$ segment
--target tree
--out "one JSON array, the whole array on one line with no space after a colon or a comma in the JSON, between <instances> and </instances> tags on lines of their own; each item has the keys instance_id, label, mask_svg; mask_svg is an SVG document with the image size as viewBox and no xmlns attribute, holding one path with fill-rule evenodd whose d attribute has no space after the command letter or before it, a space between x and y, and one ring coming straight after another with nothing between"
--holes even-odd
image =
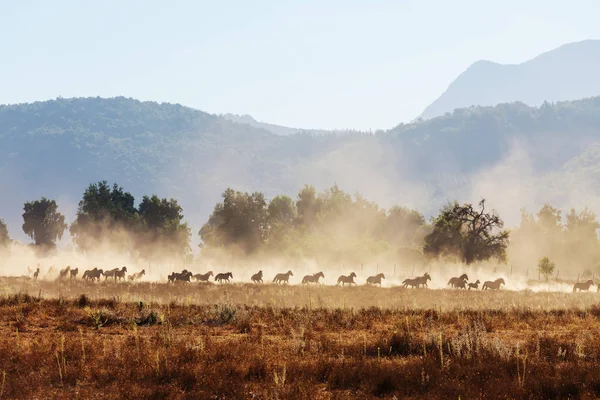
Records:
<instances>
[{"instance_id":1,"label":"tree","mask_svg":"<svg viewBox=\"0 0 600 400\"><path fill-rule=\"evenodd\" d=\"M56 241L62 239L63 234L67 227L64 216L58 210L58 206L56 202L42 197L41 200L37 200L32 202L28 202L24 204L24 212L22 215L24 222L22 228L25 233L33 240L36 246L42 246L52 248L56 247Z\"/></svg>"},{"instance_id":2,"label":"tree","mask_svg":"<svg viewBox=\"0 0 600 400\"><path fill-rule=\"evenodd\" d=\"M424 235L425 220L422 214L415 210L399 206L393 206L387 211L385 220L379 233L382 238L392 244L403 247L409 247L422 243Z\"/></svg>"},{"instance_id":3,"label":"tree","mask_svg":"<svg viewBox=\"0 0 600 400\"><path fill-rule=\"evenodd\" d=\"M7 226L3 219L0 219L0 248L2 248L7 247L10 243L10 239Z\"/></svg>"},{"instance_id":4,"label":"tree","mask_svg":"<svg viewBox=\"0 0 600 400\"><path fill-rule=\"evenodd\" d=\"M299 220L299 224L309 227L315 222L317 214L320 208L320 202L317 197L316 189L310 185L305 185L302 190L298 193L297 197L296 206Z\"/></svg>"},{"instance_id":5,"label":"tree","mask_svg":"<svg viewBox=\"0 0 600 400\"><path fill-rule=\"evenodd\" d=\"M508 243L509 231L501 230L505 224L495 212L489 213L485 212L485 199L479 202L479 210L475 210L471 204L460 205L456 202L446 206L441 210L440 215L433 220L433 231L425 237L424 253L429 256L437 257L445 255L457 256L468 265L474 262L487 260L494 257L503 263L506 259L506 250Z\"/></svg>"},{"instance_id":6,"label":"tree","mask_svg":"<svg viewBox=\"0 0 600 400\"><path fill-rule=\"evenodd\" d=\"M115 183L112 188L104 181L88 185L79 204L75 221L71 224L70 232L77 246L84 250L89 250L103 240L112 241L112 244L122 248L130 244L125 242L122 235L115 236L113 241L113 236L118 230L131 233L136 230L138 222L137 211L134 204L135 200L133 196Z\"/></svg>"},{"instance_id":7,"label":"tree","mask_svg":"<svg viewBox=\"0 0 600 400\"><path fill-rule=\"evenodd\" d=\"M211 247L236 246L246 253L251 253L256 251L264 244L266 236L268 215L266 202L262 193L256 192L250 194L241 192L228 188L222 195L223 201L216 205L207 223L200 229L199 234L205 246Z\"/></svg>"},{"instance_id":8,"label":"tree","mask_svg":"<svg viewBox=\"0 0 600 400\"><path fill-rule=\"evenodd\" d=\"M267 211L268 213L268 221L271 228L291 227L296 217L296 209L293 200L287 196L280 195L273 198L269 203Z\"/></svg>"},{"instance_id":9,"label":"tree","mask_svg":"<svg viewBox=\"0 0 600 400\"><path fill-rule=\"evenodd\" d=\"M546 281L548 281L548 277L552 274L555 269L555 263L551 261L548 257L542 257L538 262L538 271L545 277Z\"/></svg>"},{"instance_id":10,"label":"tree","mask_svg":"<svg viewBox=\"0 0 600 400\"><path fill-rule=\"evenodd\" d=\"M189 250L189 244L190 230L187 223L183 222L183 210L176 200L163 198L163 200L154 194L152 197L144 196L139 208L139 214L141 226L140 238L141 242L139 247L151 252L155 249L181 255L185 255Z\"/></svg>"}]
</instances>

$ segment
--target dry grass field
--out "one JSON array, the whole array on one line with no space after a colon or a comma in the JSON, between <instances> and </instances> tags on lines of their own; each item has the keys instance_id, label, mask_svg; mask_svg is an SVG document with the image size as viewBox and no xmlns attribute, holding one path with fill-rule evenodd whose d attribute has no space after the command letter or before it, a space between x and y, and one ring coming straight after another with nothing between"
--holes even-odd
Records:
<instances>
[{"instance_id":1,"label":"dry grass field","mask_svg":"<svg viewBox=\"0 0 600 400\"><path fill-rule=\"evenodd\" d=\"M600 342L599 293L496 292L360 287L344 288L236 284L222 285L137 283L133 284L87 284L83 282L56 283L4 277L0 282L4 294L0 298L0 398L33 398L256 399L457 398L597 398L600 394Z\"/></svg>"}]
</instances>

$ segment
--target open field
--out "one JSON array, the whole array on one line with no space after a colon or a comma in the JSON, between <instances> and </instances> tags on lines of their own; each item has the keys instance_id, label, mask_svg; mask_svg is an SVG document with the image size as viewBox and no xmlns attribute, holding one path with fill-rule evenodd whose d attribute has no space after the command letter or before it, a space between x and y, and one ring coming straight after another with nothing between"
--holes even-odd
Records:
<instances>
[{"instance_id":1,"label":"open field","mask_svg":"<svg viewBox=\"0 0 600 400\"><path fill-rule=\"evenodd\" d=\"M599 293L489 292L364 287L342 288L236 284L226 285L110 284L58 283L4 278L0 282L4 294L0 299L0 398L99 398L330 399L377 398L597 398L600 394L600 340Z\"/></svg>"},{"instance_id":2,"label":"open field","mask_svg":"<svg viewBox=\"0 0 600 400\"><path fill-rule=\"evenodd\" d=\"M178 283L174 284L150 282L127 282L115 283L111 280L94 283L80 280L57 282L14 277L0 277L0 295L26 294L35 297L73 299L84 293L91 300L112 299L122 302L138 302L167 304L173 302L188 305L212 305L220 303L254 306L325 308L361 308L374 307L398 310L427 309L435 308L443 311L464 310L501 310L517 308L531 310L547 310L573 308L583 309L600 303L600 294L593 285L589 293L573 293L569 291L549 291L515 290L485 291L442 289L406 289L400 286L390 287L380 287L364 285L348 287L320 285L284 285L268 284L258 285L246 283L217 284L211 283Z\"/></svg>"}]
</instances>

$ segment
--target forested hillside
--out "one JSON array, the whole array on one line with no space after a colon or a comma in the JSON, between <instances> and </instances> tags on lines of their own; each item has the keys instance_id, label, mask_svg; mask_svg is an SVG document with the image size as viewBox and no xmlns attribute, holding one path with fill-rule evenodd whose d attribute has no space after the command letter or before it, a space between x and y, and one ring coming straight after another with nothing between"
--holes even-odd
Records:
<instances>
[{"instance_id":1,"label":"forested hillside","mask_svg":"<svg viewBox=\"0 0 600 400\"><path fill-rule=\"evenodd\" d=\"M44 196L57 199L68 220L72 220L82 194L89 183L104 180L120 184L139 198L145 193L178 199L194 232L206 221L212 208L227 187L251 191L260 190L268 197L280 194L294 196L306 182L322 190L336 183L352 194L354 190L385 207L400 203L430 216L449 200L470 200L486 197L492 206L501 206L494 189L514 182L513 176L530 179L538 187L533 196L524 199L520 206L554 200L557 206L568 205L568 187L553 188L553 182L583 182L589 195L595 195L598 179L598 150L589 145L600 142L600 98L531 107L518 103L458 110L452 114L422 122L400 125L390 130L370 134L322 135L300 134L284 136L178 105L143 102L125 98L77 98L0 107L0 217L7 221L12 232L20 230L23 202Z\"/></svg>"}]
</instances>

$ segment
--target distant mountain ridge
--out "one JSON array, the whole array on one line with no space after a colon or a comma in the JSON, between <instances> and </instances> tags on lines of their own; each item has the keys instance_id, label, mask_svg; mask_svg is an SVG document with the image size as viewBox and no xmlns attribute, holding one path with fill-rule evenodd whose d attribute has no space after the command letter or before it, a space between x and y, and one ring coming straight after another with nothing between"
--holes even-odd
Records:
<instances>
[{"instance_id":1,"label":"distant mountain ridge","mask_svg":"<svg viewBox=\"0 0 600 400\"><path fill-rule=\"evenodd\" d=\"M443 94L424 110L420 117L425 119L439 116L456 109L479 105L488 106L519 101L532 106L539 106L545 101L550 102L574 100L600 95L600 40L586 40L561 46L520 64L512 65L505 65L487 61L477 61L453 81Z\"/></svg>"},{"instance_id":2,"label":"distant mountain ridge","mask_svg":"<svg viewBox=\"0 0 600 400\"><path fill-rule=\"evenodd\" d=\"M338 134L347 134L358 133L361 131L346 129L348 130L334 130L312 129L308 129L294 128L257 121L251 116L247 114L241 115L229 113L224 114L219 114L218 116L227 120L238 123L245 124L258 128L264 129L269 132L279 135L286 136L298 134L325 135Z\"/></svg>"},{"instance_id":3,"label":"distant mountain ridge","mask_svg":"<svg viewBox=\"0 0 600 400\"><path fill-rule=\"evenodd\" d=\"M61 99L0 107L0 217L8 221L11 234L19 234L23 203L43 196L56 199L68 219L73 216L84 189L92 182L103 180L119 183L139 200L144 193L179 199L191 227L198 230L226 187L247 191L262 191L268 199L277 194L294 196L304 184L313 184L320 190L336 183L350 193L358 192L385 207L400 203L432 216L448 200L470 201L485 196L495 208L509 194L515 203L506 209L518 213L519 208L537 202L553 201L556 206L569 204L570 182L576 182L591 196L600 196L600 150L600 97L533 107L520 103L503 104L492 107L473 107L421 122L399 125L389 130L373 133L349 133L344 135L274 134L268 130L175 104L137 101L129 97ZM522 199L509 190L515 181L526 178L528 185L546 185L533 195ZM600 203L597 197L587 205Z\"/></svg>"}]
</instances>

